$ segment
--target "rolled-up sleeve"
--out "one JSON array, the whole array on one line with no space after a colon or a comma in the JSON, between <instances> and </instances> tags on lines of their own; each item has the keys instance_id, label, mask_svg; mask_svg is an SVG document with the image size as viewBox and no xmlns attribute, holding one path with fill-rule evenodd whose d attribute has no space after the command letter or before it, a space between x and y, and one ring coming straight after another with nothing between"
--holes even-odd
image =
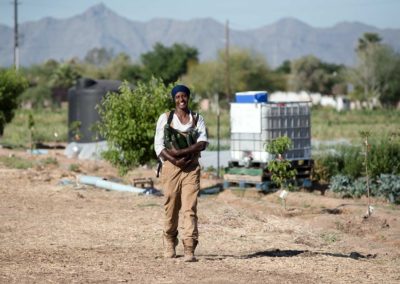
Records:
<instances>
[{"instance_id":1,"label":"rolled-up sleeve","mask_svg":"<svg viewBox=\"0 0 400 284\"><path fill-rule=\"evenodd\" d=\"M167 121L166 115L164 114L162 114L159 118L157 122L156 131L154 139L154 148L157 156L158 158L160 154L165 147L164 144L164 127Z\"/></svg>"},{"instance_id":2,"label":"rolled-up sleeve","mask_svg":"<svg viewBox=\"0 0 400 284\"><path fill-rule=\"evenodd\" d=\"M198 120L197 125L197 127L196 127L199 134L199 136L197 140L197 142L202 142L200 141L207 142L207 146L208 144L208 139L207 135L205 122L203 117L200 114Z\"/></svg>"}]
</instances>

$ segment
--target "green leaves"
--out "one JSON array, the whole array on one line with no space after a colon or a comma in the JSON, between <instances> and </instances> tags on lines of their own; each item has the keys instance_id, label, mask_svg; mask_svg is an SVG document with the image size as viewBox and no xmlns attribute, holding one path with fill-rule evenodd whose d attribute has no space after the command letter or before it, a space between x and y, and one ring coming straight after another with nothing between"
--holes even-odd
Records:
<instances>
[{"instance_id":1,"label":"green leaves","mask_svg":"<svg viewBox=\"0 0 400 284\"><path fill-rule=\"evenodd\" d=\"M74 66L70 64L61 64L56 68L54 72L51 76L50 78L49 85L51 88L66 88L64 89L71 87L80 76L80 75Z\"/></svg>"},{"instance_id":2,"label":"green leaves","mask_svg":"<svg viewBox=\"0 0 400 284\"><path fill-rule=\"evenodd\" d=\"M198 59L198 53L197 49L188 46L184 44L175 44L170 47L166 47L160 43L155 43L154 50L141 55L141 60L144 66L145 66L144 71L149 77L156 73L165 83L172 83L178 80L181 75L186 73L189 65L192 63L197 63Z\"/></svg>"},{"instance_id":3,"label":"green leaves","mask_svg":"<svg viewBox=\"0 0 400 284\"><path fill-rule=\"evenodd\" d=\"M0 136L2 135L6 123L10 122L14 116L14 111L18 106L18 98L23 91L28 87L28 83L26 79L21 75L11 68L7 70L0 70Z\"/></svg>"},{"instance_id":4,"label":"green leaves","mask_svg":"<svg viewBox=\"0 0 400 284\"><path fill-rule=\"evenodd\" d=\"M268 143L266 148L267 152L268 152L275 155L282 155L289 150L292 145L292 142L290 138L286 136L282 136L275 139Z\"/></svg>"},{"instance_id":5,"label":"green leaves","mask_svg":"<svg viewBox=\"0 0 400 284\"><path fill-rule=\"evenodd\" d=\"M229 83L231 92L245 91L250 90L265 90L270 91L281 90L286 88L285 76L278 72L274 72L268 65L264 57L249 50L234 48L230 50L229 59ZM220 101L224 103L228 102L232 100L232 93L227 95L227 60L225 51L220 49L217 59L203 62L189 67L187 74L181 79L186 83L192 86L197 95L203 98L207 98L215 102L217 99L215 94L219 94Z\"/></svg>"},{"instance_id":6,"label":"green leaves","mask_svg":"<svg viewBox=\"0 0 400 284\"><path fill-rule=\"evenodd\" d=\"M133 91L127 81L120 87L119 94L109 92L98 107L101 120L99 124L99 129L100 133L107 141L109 145L109 150L104 153L103 157L119 169L121 174L126 174L128 170L139 165L143 165L156 158L153 145L156 123L158 118L163 112L167 112L171 107L171 100L169 95L169 91L172 86L165 86L163 82L159 79L152 78L148 83L139 82Z\"/></svg>"},{"instance_id":7,"label":"green leaves","mask_svg":"<svg viewBox=\"0 0 400 284\"><path fill-rule=\"evenodd\" d=\"M400 203L400 176L391 174L381 174L370 181L371 196L383 197L392 203ZM366 181L365 177L355 179L349 176L343 175L336 175L332 177L329 188L332 191L338 193L344 197L350 197L359 198L367 194Z\"/></svg>"},{"instance_id":8,"label":"green leaves","mask_svg":"<svg viewBox=\"0 0 400 284\"><path fill-rule=\"evenodd\" d=\"M297 173L297 171L296 170L291 168L291 164L289 161L285 160L273 160L268 163L268 169L271 173L272 174L271 178L274 183L279 187L281 188L284 186L286 186L290 188L291 184L291 183L294 179Z\"/></svg>"},{"instance_id":9,"label":"green leaves","mask_svg":"<svg viewBox=\"0 0 400 284\"><path fill-rule=\"evenodd\" d=\"M275 139L268 143L266 147L267 152L276 155L276 159L272 161L268 162L268 169L271 173L271 179L277 186L281 188L285 186L291 187L291 181L293 181L297 173L297 171L291 167L291 163L283 158L283 154L289 150L292 145L292 141L288 136L283 136Z\"/></svg>"},{"instance_id":10,"label":"green leaves","mask_svg":"<svg viewBox=\"0 0 400 284\"><path fill-rule=\"evenodd\" d=\"M319 92L325 94L332 94L336 88L342 88L340 87L344 82L344 78L342 78L341 74L344 69L344 66L340 65L326 63L322 61L314 56L310 55L311 56L304 56L291 62L291 70L289 84L291 89L295 91L300 91L305 90L311 92Z\"/></svg>"},{"instance_id":11,"label":"green leaves","mask_svg":"<svg viewBox=\"0 0 400 284\"><path fill-rule=\"evenodd\" d=\"M373 33L366 33L359 39L358 46L356 50L357 54L357 63L354 69L350 69L349 73L350 81L354 84L355 88L354 92L349 95L355 98L364 101L371 101L377 99L386 106L394 105L400 100L400 85L399 83L400 77L399 73L400 69L400 54L388 46L382 43L380 35Z\"/></svg>"}]
</instances>

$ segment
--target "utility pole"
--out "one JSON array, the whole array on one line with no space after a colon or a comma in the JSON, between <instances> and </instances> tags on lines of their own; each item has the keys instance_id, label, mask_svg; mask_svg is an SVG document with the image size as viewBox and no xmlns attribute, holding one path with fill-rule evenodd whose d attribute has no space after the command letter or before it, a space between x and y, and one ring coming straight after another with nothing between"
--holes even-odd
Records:
<instances>
[{"instance_id":1,"label":"utility pole","mask_svg":"<svg viewBox=\"0 0 400 284\"><path fill-rule=\"evenodd\" d=\"M216 97L217 97L216 101L217 99L217 178L220 178L220 110L219 93L218 91Z\"/></svg>"},{"instance_id":2,"label":"utility pole","mask_svg":"<svg viewBox=\"0 0 400 284\"><path fill-rule=\"evenodd\" d=\"M230 72L229 53L229 20L226 21L225 30L225 68L226 68L225 72L226 94L228 102L230 101L230 95L231 91L230 84Z\"/></svg>"},{"instance_id":3,"label":"utility pole","mask_svg":"<svg viewBox=\"0 0 400 284\"><path fill-rule=\"evenodd\" d=\"M230 99L230 76L229 55L229 20L226 21L225 30L225 87L226 97L229 102ZM217 93L217 177L220 178L220 100L219 93Z\"/></svg>"},{"instance_id":4,"label":"utility pole","mask_svg":"<svg viewBox=\"0 0 400 284\"><path fill-rule=\"evenodd\" d=\"M18 32L18 4L19 6L18 0L14 0L14 66L17 71L18 71L19 67L19 51Z\"/></svg>"},{"instance_id":5,"label":"utility pole","mask_svg":"<svg viewBox=\"0 0 400 284\"><path fill-rule=\"evenodd\" d=\"M225 31L225 88L226 98L229 103L230 99L230 92L231 94L230 85L230 80L229 47L229 20L226 20ZM220 100L219 93L217 93L217 177L220 178Z\"/></svg>"}]
</instances>

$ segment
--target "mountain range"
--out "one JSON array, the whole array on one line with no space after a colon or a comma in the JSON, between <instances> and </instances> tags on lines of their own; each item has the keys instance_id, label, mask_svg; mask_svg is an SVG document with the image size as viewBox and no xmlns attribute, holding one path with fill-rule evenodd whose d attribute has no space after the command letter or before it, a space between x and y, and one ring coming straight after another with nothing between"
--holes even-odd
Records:
<instances>
[{"instance_id":1,"label":"mountain range","mask_svg":"<svg viewBox=\"0 0 400 284\"><path fill-rule=\"evenodd\" d=\"M122 17L102 4L96 4L81 14L65 19L57 19L49 17L36 21L25 22L19 25L20 39L20 61L23 66L44 62L49 59L66 60L76 57L83 58L90 49L97 47L112 49L115 53L124 52L130 55L132 59L138 60L141 54L152 50L155 43L159 42L166 46L176 43L184 43L198 49L200 60L216 59L218 50L225 48L225 25L211 18L202 18L183 21L163 18L159 18L144 22L135 21ZM229 42L231 47L238 47L252 50L264 56L270 66L277 67L285 60L290 60L311 54L326 62L339 64L354 65L356 57L355 50L359 38L366 32L378 33L386 44L390 45L396 51L400 51L400 29L381 29L358 22L343 22L327 28L317 28L293 18L284 18L272 24L255 29L247 30L229 30ZM0 24L0 66L10 66L13 62L13 28Z\"/></svg>"}]
</instances>

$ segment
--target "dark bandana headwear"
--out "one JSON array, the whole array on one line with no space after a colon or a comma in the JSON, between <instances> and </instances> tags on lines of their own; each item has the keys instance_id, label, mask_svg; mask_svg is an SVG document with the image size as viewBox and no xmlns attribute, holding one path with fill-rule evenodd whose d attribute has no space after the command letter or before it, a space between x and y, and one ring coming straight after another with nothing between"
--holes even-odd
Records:
<instances>
[{"instance_id":1,"label":"dark bandana headwear","mask_svg":"<svg viewBox=\"0 0 400 284\"><path fill-rule=\"evenodd\" d=\"M190 96L190 89L184 85L177 85L172 89L171 94L172 98L175 99L175 95L179 92L183 92L187 94L187 96Z\"/></svg>"}]
</instances>

